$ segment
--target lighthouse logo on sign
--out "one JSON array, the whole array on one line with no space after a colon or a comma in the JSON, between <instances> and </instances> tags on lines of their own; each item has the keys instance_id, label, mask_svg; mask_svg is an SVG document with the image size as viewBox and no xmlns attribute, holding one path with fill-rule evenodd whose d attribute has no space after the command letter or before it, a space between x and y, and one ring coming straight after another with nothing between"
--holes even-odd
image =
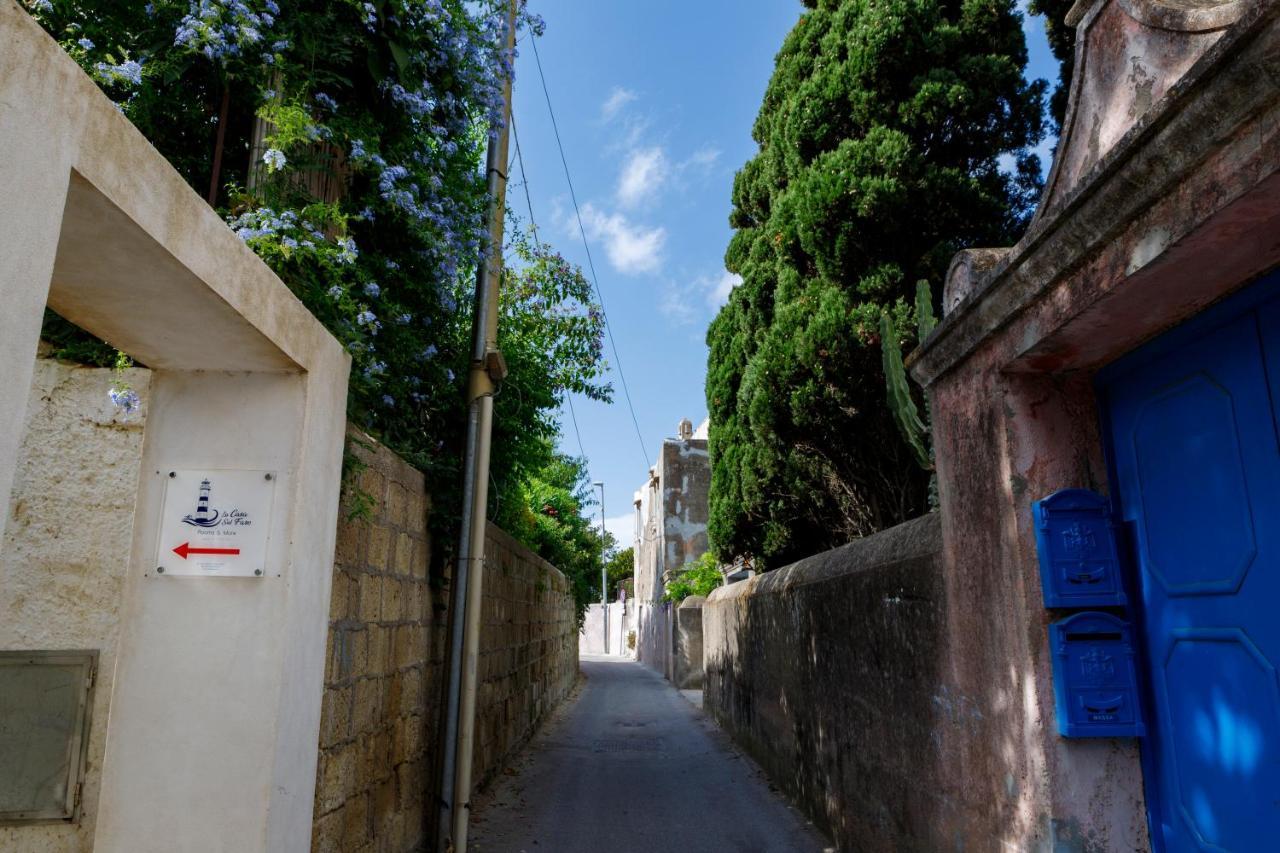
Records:
<instances>
[{"instance_id":1,"label":"lighthouse logo on sign","mask_svg":"<svg viewBox=\"0 0 1280 853\"><path fill-rule=\"evenodd\" d=\"M238 507L223 511L209 505L213 482L208 478L203 478L200 483L195 513L184 515L181 520L183 524L201 528L234 527L248 527L254 523L249 511Z\"/></svg>"},{"instance_id":2,"label":"lighthouse logo on sign","mask_svg":"<svg viewBox=\"0 0 1280 853\"><path fill-rule=\"evenodd\" d=\"M267 571L267 545L276 477L273 471L241 469L196 470L173 468L164 476L165 490L156 575L246 576L263 577Z\"/></svg>"},{"instance_id":3,"label":"lighthouse logo on sign","mask_svg":"<svg viewBox=\"0 0 1280 853\"><path fill-rule=\"evenodd\" d=\"M191 515L184 516L182 522L189 525L207 528L217 526L220 514L218 510L210 507L209 503L211 488L211 483L209 479L203 479L200 486L196 512Z\"/></svg>"}]
</instances>

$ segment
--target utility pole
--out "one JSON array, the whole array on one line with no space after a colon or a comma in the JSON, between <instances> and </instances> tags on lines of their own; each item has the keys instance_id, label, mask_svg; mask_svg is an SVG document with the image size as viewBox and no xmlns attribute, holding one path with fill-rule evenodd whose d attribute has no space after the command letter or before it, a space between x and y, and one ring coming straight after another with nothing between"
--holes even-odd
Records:
<instances>
[{"instance_id":1,"label":"utility pole","mask_svg":"<svg viewBox=\"0 0 1280 853\"><path fill-rule=\"evenodd\" d=\"M604 628L604 641L603 646L605 655L609 653L609 614L607 592L607 576L605 514L604 499L604 482L597 481L592 484L600 489L601 545L601 566L602 584L601 593L602 617Z\"/></svg>"},{"instance_id":2,"label":"utility pole","mask_svg":"<svg viewBox=\"0 0 1280 853\"><path fill-rule=\"evenodd\" d=\"M462 853L466 850L471 791L478 662L480 639L490 454L495 389L507 374L506 363L497 345L499 290L503 265L504 221L512 89L510 75L503 82L503 124L489 142L486 161L489 233L487 254L478 264L473 319L473 346L468 385L468 414L461 531L451 593L451 630L449 688L447 696L437 849L443 853ZM514 63L517 0L511 0L507 16L506 50Z\"/></svg>"}]
</instances>

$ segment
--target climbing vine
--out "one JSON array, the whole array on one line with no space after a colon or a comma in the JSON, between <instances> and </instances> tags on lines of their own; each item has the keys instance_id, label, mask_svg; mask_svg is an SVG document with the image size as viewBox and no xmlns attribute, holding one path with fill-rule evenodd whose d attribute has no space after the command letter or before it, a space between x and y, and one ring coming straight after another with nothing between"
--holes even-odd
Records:
<instances>
[{"instance_id":1,"label":"climbing vine","mask_svg":"<svg viewBox=\"0 0 1280 853\"><path fill-rule=\"evenodd\" d=\"M501 126L502 87L515 59L506 48L506 0L24 0L29 10L153 144L339 340L352 356L349 417L428 474L442 518L448 519L460 461L474 270L485 245L486 192L480 166L486 144ZM532 248L518 233L508 248L515 263L504 298L503 348L512 371L498 403L499 434L494 449L495 501L518 500L518 475L550 463L545 439L556 434L555 408L568 389L608 399L600 341L603 326L581 273L549 248ZM63 351L84 350L54 317L47 326ZM542 20L521 11L519 25L541 32ZM518 419L523 428L505 427L503 418Z\"/></svg>"}]
</instances>

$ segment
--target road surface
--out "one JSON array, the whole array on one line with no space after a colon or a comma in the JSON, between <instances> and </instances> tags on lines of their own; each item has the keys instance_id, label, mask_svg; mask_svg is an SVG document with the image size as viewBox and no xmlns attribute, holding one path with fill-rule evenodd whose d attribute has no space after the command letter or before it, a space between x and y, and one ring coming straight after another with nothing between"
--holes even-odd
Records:
<instances>
[{"instance_id":1,"label":"road surface","mask_svg":"<svg viewBox=\"0 0 1280 853\"><path fill-rule=\"evenodd\" d=\"M828 842L771 788L763 775L702 712L661 677L636 662L600 656L584 656L581 666L587 680L478 802L471 829L469 849L486 853L774 853L822 853Z\"/></svg>"}]
</instances>

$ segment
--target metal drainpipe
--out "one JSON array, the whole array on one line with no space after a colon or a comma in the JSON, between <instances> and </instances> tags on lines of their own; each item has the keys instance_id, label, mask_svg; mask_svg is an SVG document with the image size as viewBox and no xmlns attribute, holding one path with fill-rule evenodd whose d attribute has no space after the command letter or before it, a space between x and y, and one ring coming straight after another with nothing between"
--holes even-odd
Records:
<instances>
[{"instance_id":1,"label":"metal drainpipe","mask_svg":"<svg viewBox=\"0 0 1280 853\"><path fill-rule=\"evenodd\" d=\"M503 264L502 256L512 87L510 76L503 84L503 125L488 145L486 168L489 200L489 253L478 266L473 327L473 348L468 390L469 408L466 457L464 462L463 517L451 601L451 631L449 688L447 696L438 839L438 850L445 853L465 852L470 805L479 647L482 616L483 576L494 390L508 370L497 346L499 288ZM507 51L514 57L517 3L512 0L508 12Z\"/></svg>"}]
</instances>

